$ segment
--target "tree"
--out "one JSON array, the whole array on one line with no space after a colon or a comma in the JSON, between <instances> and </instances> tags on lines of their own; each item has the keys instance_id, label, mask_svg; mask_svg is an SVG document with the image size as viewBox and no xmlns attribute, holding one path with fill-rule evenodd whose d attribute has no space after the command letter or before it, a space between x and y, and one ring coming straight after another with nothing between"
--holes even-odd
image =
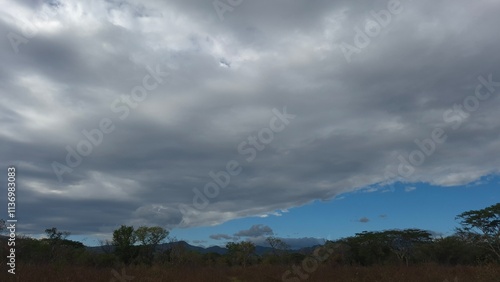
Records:
<instances>
[{"instance_id":1,"label":"tree","mask_svg":"<svg viewBox=\"0 0 500 282\"><path fill-rule=\"evenodd\" d=\"M163 252L163 254L166 259L166 261L174 265L179 265L185 263L187 257L188 251L185 242L181 241L179 241L175 236L173 237L168 237L168 249Z\"/></svg>"},{"instance_id":2,"label":"tree","mask_svg":"<svg viewBox=\"0 0 500 282\"><path fill-rule=\"evenodd\" d=\"M61 232L56 229L58 228L53 227L45 230L45 232L47 235L49 240L51 240L54 242L64 240L72 233L65 231Z\"/></svg>"},{"instance_id":3,"label":"tree","mask_svg":"<svg viewBox=\"0 0 500 282\"><path fill-rule=\"evenodd\" d=\"M391 254L391 251L388 245L387 239L382 232L371 232L365 231L360 233L356 233L354 237L349 237L345 239L345 243L350 247L352 254L351 260L356 263L366 266L374 264L380 264L390 258Z\"/></svg>"},{"instance_id":4,"label":"tree","mask_svg":"<svg viewBox=\"0 0 500 282\"><path fill-rule=\"evenodd\" d=\"M164 240L169 235L169 231L159 226L150 227L142 226L135 231L135 234L138 241L142 243L142 245L152 246L156 246Z\"/></svg>"},{"instance_id":5,"label":"tree","mask_svg":"<svg viewBox=\"0 0 500 282\"><path fill-rule=\"evenodd\" d=\"M266 238L266 242L270 245L273 251L273 254L279 259L280 259L281 263L284 263L289 253L289 249L290 249L289 245L287 244L282 240L276 237L272 236Z\"/></svg>"},{"instance_id":6,"label":"tree","mask_svg":"<svg viewBox=\"0 0 500 282\"><path fill-rule=\"evenodd\" d=\"M154 253L159 243L160 243L168 236L169 232L163 228L159 226L150 227L142 226L135 230L135 235L137 239L142 245L142 256L146 261L147 263L151 263L153 259Z\"/></svg>"},{"instance_id":7,"label":"tree","mask_svg":"<svg viewBox=\"0 0 500 282\"><path fill-rule=\"evenodd\" d=\"M234 243L236 242L230 242L226 244L226 249L227 247L229 257L234 261L239 264L241 264L245 268L251 256L254 254L255 250L255 245L251 242L245 241L247 242Z\"/></svg>"},{"instance_id":8,"label":"tree","mask_svg":"<svg viewBox=\"0 0 500 282\"><path fill-rule=\"evenodd\" d=\"M102 251L106 254L111 254L113 251L113 242L107 239L105 240L99 240L99 243Z\"/></svg>"},{"instance_id":9,"label":"tree","mask_svg":"<svg viewBox=\"0 0 500 282\"><path fill-rule=\"evenodd\" d=\"M45 229L45 233L46 233L48 238L46 239L41 239L43 240L47 240L51 247L51 256L55 257L56 250L61 244L64 241L66 241L66 239L70 234L70 232L64 231L65 232L58 231L56 227L51 227L53 228L49 228Z\"/></svg>"},{"instance_id":10,"label":"tree","mask_svg":"<svg viewBox=\"0 0 500 282\"><path fill-rule=\"evenodd\" d=\"M133 226L129 226L121 225L121 227L113 231L113 238L112 242L115 247L115 252L122 261L127 264L131 262L131 260L137 256L137 251L134 247L135 242L136 244L137 238Z\"/></svg>"},{"instance_id":11,"label":"tree","mask_svg":"<svg viewBox=\"0 0 500 282\"><path fill-rule=\"evenodd\" d=\"M432 242L431 234L427 231L416 229L407 229L405 230L389 230L381 233L386 236L389 244L389 247L393 253L395 253L400 260L404 260L408 267L409 260L413 255L417 246L423 244Z\"/></svg>"},{"instance_id":12,"label":"tree","mask_svg":"<svg viewBox=\"0 0 500 282\"><path fill-rule=\"evenodd\" d=\"M480 246L484 246L488 249L500 260L500 203L496 204L480 210L473 210L462 213L455 218L460 222L461 228L457 228L458 233L468 238Z\"/></svg>"},{"instance_id":13,"label":"tree","mask_svg":"<svg viewBox=\"0 0 500 282\"><path fill-rule=\"evenodd\" d=\"M484 249L479 249L460 236L453 235L444 238L440 238L435 240L428 248L428 252L430 257L435 261L441 264L454 265L470 265L475 263L479 260L481 256L481 251Z\"/></svg>"},{"instance_id":14,"label":"tree","mask_svg":"<svg viewBox=\"0 0 500 282\"><path fill-rule=\"evenodd\" d=\"M403 230L391 230L372 232L365 231L361 233L356 233L355 237L349 237L338 242L345 244L349 247L349 255L347 259L351 261L362 265L381 264L396 258L401 261L404 261L408 266L410 259L415 258L415 253L421 245L432 242L431 234L427 231L416 229L407 229ZM343 260L346 258L343 254Z\"/></svg>"},{"instance_id":15,"label":"tree","mask_svg":"<svg viewBox=\"0 0 500 282\"><path fill-rule=\"evenodd\" d=\"M55 227L45 229L45 232L48 238L42 238L39 243L42 245L46 245L48 249L46 253L48 255L47 259L54 261L62 261L66 258L75 255L84 251L85 247L81 242L69 240L67 238L71 233L67 231L60 231Z\"/></svg>"}]
</instances>

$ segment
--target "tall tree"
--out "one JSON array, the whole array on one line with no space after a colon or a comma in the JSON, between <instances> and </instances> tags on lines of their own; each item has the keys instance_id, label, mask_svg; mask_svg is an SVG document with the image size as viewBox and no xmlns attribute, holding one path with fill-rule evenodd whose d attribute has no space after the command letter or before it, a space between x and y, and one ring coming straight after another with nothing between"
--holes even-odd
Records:
<instances>
[{"instance_id":1,"label":"tall tree","mask_svg":"<svg viewBox=\"0 0 500 282\"><path fill-rule=\"evenodd\" d=\"M457 229L458 233L464 235L480 246L484 246L488 249L500 260L500 203L496 204L480 210L473 210L465 212L457 216L456 218L462 226Z\"/></svg>"},{"instance_id":2,"label":"tall tree","mask_svg":"<svg viewBox=\"0 0 500 282\"><path fill-rule=\"evenodd\" d=\"M121 225L121 227L113 231L113 240L112 242L115 247L115 251L118 257L126 264L130 263L132 259L136 257L137 253L136 247L134 249L134 244L136 243L137 239L133 226L129 226Z\"/></svg>"},{"instance_id":3,"label":"tall tree","mask_svg":"<svg viewBox=\"0 0 500 282\"><path fill-rule=\"evenodd\" d=\"M50 249L49 254L49 258L52 260L60 259L72 249L83 249L84 247L83 243L75 241L69 240L67 238L71 233L67 231L60 231L55 227L50 228L46 228L45 232L48 238L41 239L42 242L48 243Z\"/></svg>"},{"instance_id":4,"label":"tall tree","mask_svg":"<svg viewBox=\"0 0 500 282\"><path fill-rule=\"evenodd\" d=\"M272 236L266 238L266 241L271 247L275 256L283 263L285 262L287 257L289 253L289 249L290 249L289 245L287 244L282 240L276 237Z\"/></svg>"},{"instance_id":5,"label":"tall tree","mask_svg":"<svg viewBox=\"0 0 500 282\"><path fill-rule=\"evenodd\" d=\"M142 253L142 257L146 260L147 263L151 263L153 259L154 253L159 243L160 243L168 236L169 232L163 228L159 226L150 227L142 226L135 230L135 235L137 239L141 244Z\"/></svg>"},{"instance_id":6,"label":"tall tree","mask_svg":"<svg viewBox=\"0 0 500 282\"><path fill-rule=\"evenodd\" d=\"M389 230L381 233L386 237L389 244L389 247L393 253L395 253L400 260L404 260L408 267L409 260L414 254L416 247L422 244L428 243L432 243L432 235L428 231L417 229L406 229L404 230Z\"/></svg>"},{"instance_id":7,"label":"tall tree","mask_svg":"<svg viewBox=\"0 0 500 282\"><path fill-rule=\"evenodd\" d=\"M228 249L228 254L233 260L240 264L245 268L251 256L254 254L255 250L255 246L252 242L244 241L246 242L241 242L237 243L233 242L230 242L226 244L226 248Z\"/></svg>"},{"instance_id":8,"label":"tall tree","mask_svg":"<svg viewBox=\"0 0 500 282\"><path fill-rule=\"evenodd\" d=\"M350 237L346 238L345 242L349 245L353 254L354 260L362 265L368 266L376 263L380 264L391 256L391 252L387 241L387 237L381 232L372 232L364 231L360 233L356 233L354 237Z\"/></svg>"}]
</instances>

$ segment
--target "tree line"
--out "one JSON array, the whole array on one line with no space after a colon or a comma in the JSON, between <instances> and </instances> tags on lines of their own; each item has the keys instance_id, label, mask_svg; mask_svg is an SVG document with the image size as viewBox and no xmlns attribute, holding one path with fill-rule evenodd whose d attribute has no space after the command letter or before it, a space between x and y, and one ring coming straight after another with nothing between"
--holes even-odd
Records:
<instances>
[{"instance_id":1,"label":"tree line","mask_svg":"<svg viewBox=\"0 0 500 282\"><path fill-rule=\"evenodd\" d=\"M467 211L457 215L458 227L453 235L445 237L437 237L428 231L419 229L365 231L348 237L326 242L321 246L309 249L293 250L281 239L271 236L265 240L271 251L258 255L255 244L248 241L226 243L226 254L212 252L203 254L189 249L188 244L169 236L169 231L159 226L143 226L136 228L132 226L123 225L113 231L112 240L102 242L99 252L89 250L80 242L68 240L69 232L61 231L54 227L45 230L46 238L38 239L25 236L20 236L16 245L16 257L19 262L30 264L43 264L52 263L58 265L71 264L100 267L116 267L122 265L137 264L175 266L185 265L192 266L212 266L243 267L260 264L281 265L297 265L309 258L315 259L317 263L334 267L338 265L358 265L362 266L396 264L405 266L422 263L436 263L446 265L474 265L492 263L500 263L500 202L484 209ZM4 261L6 249L1 247L1 256Z\"/></svg>"}]
</instances>

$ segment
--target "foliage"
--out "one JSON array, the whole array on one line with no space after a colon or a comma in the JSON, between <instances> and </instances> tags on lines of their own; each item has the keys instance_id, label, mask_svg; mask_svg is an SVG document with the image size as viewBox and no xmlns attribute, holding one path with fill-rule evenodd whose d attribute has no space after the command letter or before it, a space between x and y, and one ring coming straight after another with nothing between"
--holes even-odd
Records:
<instances>
[{"instance_id":1,"label":"foliage","mask_svg":"<svg viewBox=\"0 0 500 282\"><path fill-rule=\"evenodd\" d=\"M154 253L159 243L161 243L168 236L169 232L163 228L158 226L150 227L144 226L140 226L135 232L135 236L137 240L141 243L139 250L139 256L141 261L148 264L152 264Z\"/></svg>"},{"instance_id":2,"label":"foliage","mask_svg":"<svg viewBox=\"0 0 500 282\"><path fill-rule=\"evenodd\" d=\"M160 243L168 236L169 232L163 228L158 226L151 227L141 226L135 232L136 237L138 241L142 243L142 245L151 246L156 246Z\"/></svg>"},{"instance_id":3,"label":"foliage","mask_svg":"<svg viewBox=\"0 0 500 282\"><path fill-rule=\"evenodd\" d=\"M235 263L244 267L246 267L252 255L254 255L255 250L255 246L252 242L244 241L246 242L241 242L237 243L233 242L226 243L226 247L228 251L228 255L231 260L232 263Z\"/></svg>"},{"instance_id":4,"label":"foliage","mask_svg":"<svg viewBox=\"0 0 500 282\"><path fill-rule=\"evenodd\" d=\"M473 210L465 212L456 217L461 225L457 230L460 235L481 247L485 247L488 249L500 260L500 203L496 204L480 210Z\"/></svg>"},{"instance_id":5,"label":"foliage","mask_svg":"<svg viewBox=\"0 0 500 282\"><path fill-rule=\"evenodd\" d=\"M45 230L45 232L50 240L55 241L63 240L67 238L71 233L66 231L61 232L56 229L58 228L53 227Z\"/></svg>"},{"instance_id":6,"label":"foliage","mask_svg":"<svg viewBox=\"0 0 500 282\"><path fill-rule=\"evenodd\" d=\"M204 254L191 250L187 243L168 236L170 232L160 227L148 227L142 226L136 229L132 226L123 225L113 231L112 242L102 243L101 251L86 248L82 243L66 239L70 233L61 231L54 227L46 229L47 238L36 239L18 234L16 241L16 261L21 265L42 265L49 266L58 271L70 266L91 267L97 269L123 267L121 263L138 267L145 264L152 269L203 269L207 267L226 273L232 273L230 277L244 281L253 281L237 274L246 273L248 269L282 269L265 277L281 277L283 272L295 266L309 270L315 256L315 249L291 250L280 238L270 237L266 240L273 250L260 256L255 254L256 248L252 242L227 242L227 254L208 253ZM394 267L398 269L417 269L416 267L428 265L452 267L463 265L474 267L486 266L484 274L473 276L479 281L495 281L495 270L499 270L498 244L500 203L484 209L465 212L457 216L461 225L456 234L443 238L433 238L430 232L418 229L392 230L362 232L349 237L327 242L322 247L321 260L317 260L317 269L314 274L308 273L310 281L317 281L318 273L332 269L365 269L365 265L371 269ZM7 247L0 249L0 263L5 264L8 251ZM8 237L2 236L0 240L3 245L7 246ZM409 281L401 276L398 281ZM169 243L160 246L167 238ZM477 281L464 278L463 281ZM400 268L403 263L408 267ZM323 281L329 281L325 275Z\"/></svg>"},{"instance_id":7,"label":"foliage","mask_svg":"<svg viewBox=\"0 0 500 282\"><path fill-rule=\"evenodd\" d=\"M472 265L477 263L483 255L480 249L477 248L472 244L457 235L453 235L448 237L436 239L433 243L428 246L423 251L428 255L429 261L433 261L445 265Z\"/></svg>"},{"instance_id":8,"label":"foliage","mask_svg":"<svg viewBox=\"0 0 500 282\"><path fill-rule=\"evenodd\" d=\"M132 226L121 225L121 227L113 231L113 239L112 243L115 247L115 253L125 264L129 264L138 254L138 249L133 245L136 243L137 239L136 235L134 231L134 227Z\"/></svg>"}]
</instances>

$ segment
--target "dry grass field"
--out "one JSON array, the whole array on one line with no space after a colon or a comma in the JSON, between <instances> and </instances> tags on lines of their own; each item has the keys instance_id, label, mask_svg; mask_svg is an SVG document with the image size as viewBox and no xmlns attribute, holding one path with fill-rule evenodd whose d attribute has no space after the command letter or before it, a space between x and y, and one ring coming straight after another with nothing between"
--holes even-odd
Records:
<instances>
[{"instance_id":1,"label":"dry grass field","mask_svg":"<svg viewBox=\"0 0 500 282\"><path fill-rule=\"evenodd\" d=\"M115 269L120 276L113 276L113 269L69 266L60 266L20 265L16 275L7 274L4 270L0 276L0 281L45 282L62 282L117 281L127 281L140 282L144 281L201 282L249 282L282 281L282 275L288 269L281 266L271 266L267 265L251 266L244 269L239 267L231 267L168 268L157 266L132 266L122 269ZM450 267L431 264L426 265L404 266L400 267L394 266L376 266L366 267L344 266L334 267L322 266L303 279L289 281L332 282L428 282L456 282L500 282L500 265L474 266L460 266ZM125 270L126 277L121 276Z\"/></svg>"}]
</instances>

